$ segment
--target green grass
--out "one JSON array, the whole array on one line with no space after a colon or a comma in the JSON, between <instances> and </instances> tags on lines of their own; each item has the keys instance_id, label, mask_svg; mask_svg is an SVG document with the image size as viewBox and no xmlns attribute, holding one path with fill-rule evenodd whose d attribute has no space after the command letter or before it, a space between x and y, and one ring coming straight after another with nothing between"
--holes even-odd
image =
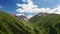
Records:
<instances>
[{"instance_id":1,"label":"green grass","mask_svg":"<svg viewBox=\"0 0 60 34\"><path fill-rule=\"evenodd\" d=\"M35 25L38 29L39 27L40 32L41 30L40 34L60 34L60 15L54 14L46 14L46 16L39 16L37 17L35 16L28 21L31 22L33 25L34 23L34 27ZM58 26L57 27L57 25L58 25Z\"/></svg>"},{"instance_id":2,"label":"green grass","mask_svg":"<svg viewBox=\"0 0 60 34\"><path fill-rule=\"evenodd\" d=\"M6 13L2 11L0 11L0 34L60 34L60 15L54 14L46 14L46 16L36 16L38 17L35 16L33 17L27 22L21 20Z\"/></svg>"},{"instance_id":3,"label":"green grass","mask_svg":"<svg viewBox=\"0 0 60 34\"><path fill-rule=\"evenodd\" d=\"M32 25L31 27L30 24L26 23L24 23L20 20L14 17L13 17L10 15L2 11L0 11L0 33L3 34L1 33L10 34L31 34L35 32L31 29L33 29ZM31 31L32 31L32 32L31 33Z\"/></svg>"}]
</instances>

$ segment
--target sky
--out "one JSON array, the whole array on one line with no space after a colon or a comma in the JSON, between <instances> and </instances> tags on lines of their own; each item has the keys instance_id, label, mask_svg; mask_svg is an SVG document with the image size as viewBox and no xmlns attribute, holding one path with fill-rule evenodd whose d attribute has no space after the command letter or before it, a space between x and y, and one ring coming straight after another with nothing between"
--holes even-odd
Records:
<instances>
[{"instance_id":1,"label":"sky","mask_svg":"<svg viewBox=\"0 0 60 34\"><path fill-rule=\"evenodd\" d=\"M60 14L60 0L0 0L0 10L2 10L8 13L12 13L18 15L24 15L30 18L31 17L37 14L38 13L42 12L51 13Z\"/></svg>"}]
</instances>

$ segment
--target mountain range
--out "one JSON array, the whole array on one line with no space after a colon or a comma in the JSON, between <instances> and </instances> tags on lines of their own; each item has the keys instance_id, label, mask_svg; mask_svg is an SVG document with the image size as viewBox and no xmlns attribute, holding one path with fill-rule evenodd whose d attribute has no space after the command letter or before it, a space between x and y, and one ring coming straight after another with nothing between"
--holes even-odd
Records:
<instances>
[{"instance_id":1,"label":"mountain range","mask_svg":"<svg viewBox=\"0 0 60 34\"><path fill-rule=\"evenodd\" d=\"M60 34L60 15L57 14L39 13L36 15L29 19L26 16L23 15L17 16L13 14L9 14L3 11L0 11L0 34ZM25 20L27 20L26 22ZM24 20L24 19L26 19ZM24 21L23 20L24 20Z\"/></svg>"}]
</instances>

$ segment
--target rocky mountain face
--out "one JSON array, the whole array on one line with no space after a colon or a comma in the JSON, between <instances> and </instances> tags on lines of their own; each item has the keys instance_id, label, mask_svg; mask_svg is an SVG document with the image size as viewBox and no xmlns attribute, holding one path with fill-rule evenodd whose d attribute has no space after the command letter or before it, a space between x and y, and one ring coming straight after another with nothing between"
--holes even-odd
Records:
<instances>
[{"instance_id":1,"label":"rocky mountain face","mask_svg":"<svg viewBox=\"0 0 60 34\"><path fill-rule=\"evenodd\" d=\"M22 15L15 15L11 13L10 14L10 15L19 19L24 21L28 21L30 19L26 16Z\"/></svg>"},{"instance_id":2,"label":"rocky mountain face","mask_svg":"<svg viewBox=\"0 0 60 34\"><path fill-rule=\"evenodd\" d=\"M30 19L26 17L27 16L21 15L19 16L15 15L16 17L22 20L28 21Z\"/></svg>"}]
</instances>

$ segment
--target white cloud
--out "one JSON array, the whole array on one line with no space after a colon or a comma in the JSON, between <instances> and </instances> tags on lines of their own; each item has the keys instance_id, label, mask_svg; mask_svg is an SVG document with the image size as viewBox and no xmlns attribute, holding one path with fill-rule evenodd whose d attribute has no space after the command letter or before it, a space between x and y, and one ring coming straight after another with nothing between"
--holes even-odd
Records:
<instances>
[{"instance_id":1,"label":"white cloud","mask_svg":"<svg viewBox=\"0 0 60 34\"><path fill-rule=\"evenodd\" d=\"M59 12L55 12L55 14L60 14L60 10Z\"/></svg>"},{"instance_id":2,"label":"white cloud","mask_svg":"<svg viewBox=\"0 0 60 34\"><path fill-rule=\"evenodd\" d=\"M16 14L16 16L20 16L25 14Z\"/></svg>"},{"instance_id":3,"label":"white cloud","mask_svg":"<svg viewBox=\"0 0 60 34\"><path fill-rule=\"evenodd\" d=\"M33 17L33 15L28 15L27 18L29 18Z\"/></svg>"},{"instance_id":4,"label":"white cloud","mask_svg":"<svg viewBox=\"0 0 60 34\"><path fill-rule=\"evenodd\" d=\"M32 0L27 0L28 3L29 4L21 4L17 3L16 5L19 7L23 7L21 8L19 8L15 11L22 13L26 12L27 13L33 13L33 12L37 13L42 12L51 13L60 14L60 6L56 7L52 9L48 8L38 8L38 6L33 4ZM26 0L23 0L23 2L26 1Z\"/></svg>"},{"instance_id":5,"label":"white cloud","mask_svg":"<svg viewBox=\"0 0 60 34\"><path fill-rule=\"evenodd\" d=\"M23 13L25 11L23 9L19 8L15 11Z\"/></svg>"},{"instance_id":6,"label":"white cloud","mask_svg":"<svg viewBox=\"0 0 60 34\"><path fill-rule=\"evenodd\" d=\"M17 3L16 5L19 7L22 7L22 4Z\"/></svg>"},{"instance_id":7,"label":"white cloud","mask_svg":"<svg viewBox=\"0 0 60 34\"><path fill-rule=\"evenodd\" d=\"M15 4L19 7L22 7L23 9L23 10L19 8L15 11L21 12L23 11L24 12L30 13L34 12L34 9L38 7L37 6L36 4L35 6L31 0L26 1L29 3L27 4L18 4L20 3Z\"/></svg>"},{"instance_id":8,"label":"white cloud","mask_svg":"<svg viewBox=\"0 0 60 34\"><path fill-rule=\"evenodd\" d=\"M54 8L47 12L50 13L60 14L60 6L58 6Z\"/></svg>"},{"instance_id":9,"label":"white cloud","mask_svg":"<svg viewBox=\"0 0 60 34\"><path fill-rule=\"evenodd\" d=\"M38 6L33 4L34 3L30 0L28 2L30 3L26 4L21 4L17 3L16 5L19 7L22 7L24 9L18 8L16 11L23 13L24 12L29 13L33 13L33 12L37 13L42 12L46 12L46 9L44 8L38 8Z\"/></svg>"},{"instance_id":10,"label":"white cloud","mask_svg":"<svg viewBox=\"0 0 60 34\"><path fill-rule=\"evenodd\" d=\"M60 12L60 6L59 6L55 9L58 9L56 10Z\"/></svg>"},{"instance_id":11,"label":"white cloud","mask_svg":"<svg viewBox=\"0 0 60 34\"><path fill-rule=\"evenodd\" d=\"M55 14L60 14L60 6L57 6L57 8L55 8L56 10Z\"/></svg>"}]
</instances>

